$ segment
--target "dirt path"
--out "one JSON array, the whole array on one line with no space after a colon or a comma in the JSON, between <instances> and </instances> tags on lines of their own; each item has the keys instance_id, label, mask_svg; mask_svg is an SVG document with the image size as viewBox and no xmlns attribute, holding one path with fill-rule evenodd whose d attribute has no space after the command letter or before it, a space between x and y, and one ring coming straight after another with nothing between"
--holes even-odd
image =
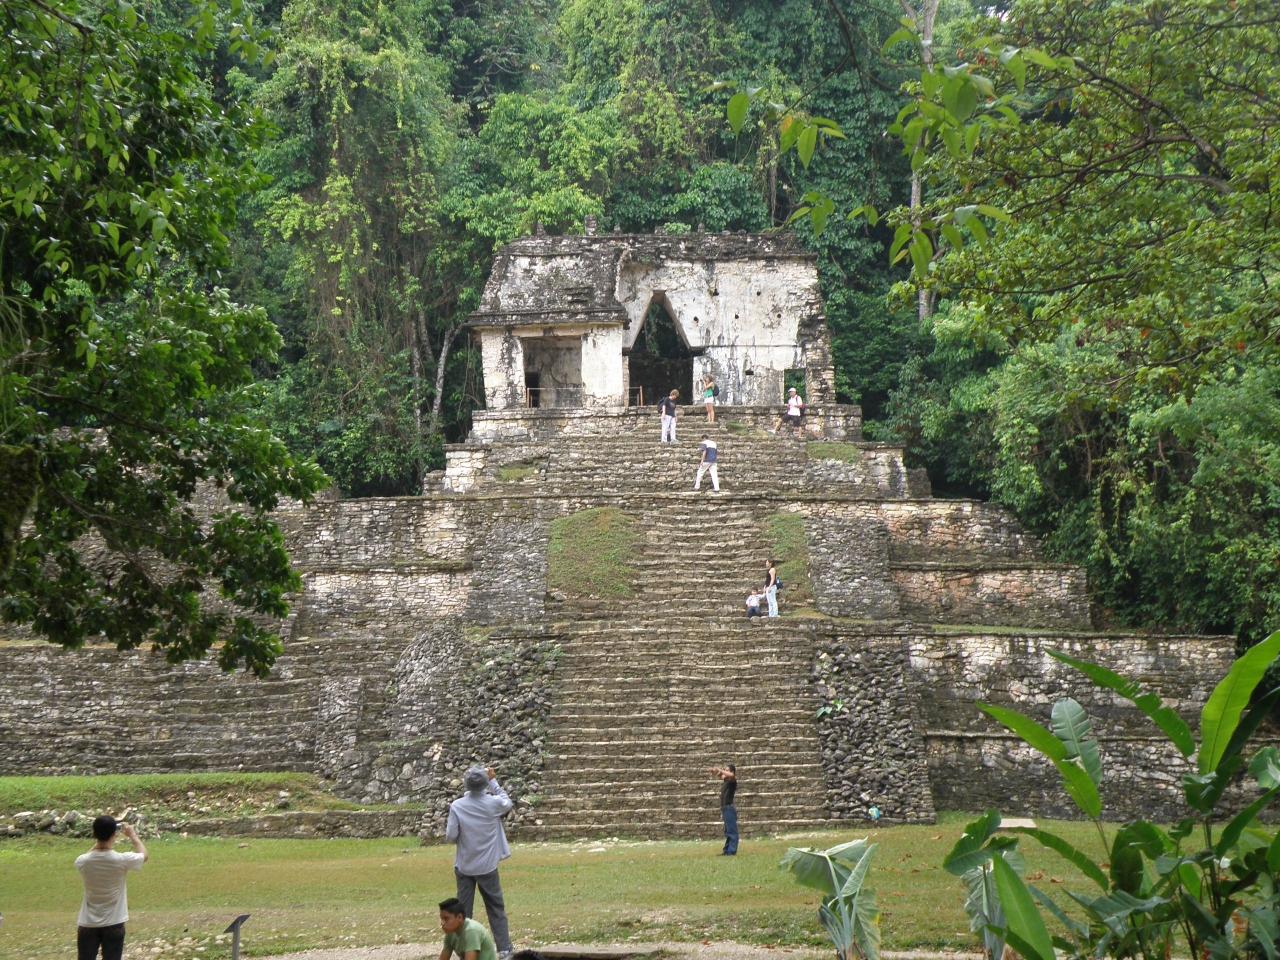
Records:
<instances>
[{"instance_id":1,"label":"dirt path","mask_svg":"<svg viewBox=\"0 0 1280 960\"><path fill-rule=\"evenodd\" d=\"M539 948L539 952L549 960L562 960L569 957L588 957L600 960L645 957L660 957L664 960L829 960L832 951L818 948L773 947L719 942L715 943L644 943L601 945L571 944L553 944ZM438 944L392 944L381 946L325 949L278 955L264 960L435 960L440 952ZM882 960L974 960L975 954L920 951L882 952Z\"/></svg>"}]
</instances>

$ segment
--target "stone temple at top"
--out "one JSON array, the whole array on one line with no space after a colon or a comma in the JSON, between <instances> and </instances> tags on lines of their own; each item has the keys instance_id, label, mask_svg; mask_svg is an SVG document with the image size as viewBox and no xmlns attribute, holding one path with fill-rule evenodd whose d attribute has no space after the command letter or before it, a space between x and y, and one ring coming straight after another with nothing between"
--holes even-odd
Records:
<instances>
[{"instance_id":1,"label":"stone temple at top","mask_svg":"<svg viewBox=\"0 0 1280 960\"><path fill-rule=\"evenodd\" d=\"M833 402L835 397L830 341L824 321L815 257L784 236L704 233L679 236L621 234L595 235L589 222L586 236L535 235L516 240L498 254L480 306L469 320L482 352L486 406L490 411L524 407L610 407L652 404L675 388L686 402L697 400L705 374L715 377L721 403L748 406L776 405L784 398L784 383L802 384L809 402Z\"/></svg>"}]
</instances>

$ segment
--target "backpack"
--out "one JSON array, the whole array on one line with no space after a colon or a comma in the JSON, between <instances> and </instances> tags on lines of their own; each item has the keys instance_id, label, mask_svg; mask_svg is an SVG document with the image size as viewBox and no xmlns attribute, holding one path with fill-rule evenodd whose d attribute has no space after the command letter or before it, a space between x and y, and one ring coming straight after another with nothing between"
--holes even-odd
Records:
<instances>
[{"instance_id":1,"label":"backpack","mask_svg":"<svg viewBox=\"0 0 1280 960\"><path fill-rule=\"evenodd\" d=\"M784 587L783 581L779 578L775 580L775 587L776 591L781 592Z\"/></svg>"},{"instance_id":2,"label":"backpack","mask_svg":"<svg viewBox=\"0 0 1280 960\"><path fill-rule=\"evenodd\" d=\"M718 385L713 385L713 398L718 398L720 394L720 390Z\"/></svg>"}]
</instances>

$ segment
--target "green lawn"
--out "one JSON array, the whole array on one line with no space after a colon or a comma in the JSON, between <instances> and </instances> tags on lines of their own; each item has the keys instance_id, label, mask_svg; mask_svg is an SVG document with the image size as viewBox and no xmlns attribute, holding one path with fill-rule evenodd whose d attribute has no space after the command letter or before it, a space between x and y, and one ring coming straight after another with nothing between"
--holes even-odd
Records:
<instances>
[{"instance_id":1,"label":"green lawn","mask_svg":"<svg viewBox=\"0 0 1280 960\"><path fill-rule=\"evenodd\" d=\"M250 841L167 838L150 842L152 862L130 881L131 941L195 937L208 947L199 957L226 957L226 948L208 941L240 911L254 914L245 932L246 956L312 947L437 940L435 902L452 893L452 847L421 847L411 840ZM728 940L772 944L822 944L814 892L796 886L776 865L788 846L829 846L862 833L845 831L778 839L746 840L737 859L717 857L718 842L516 844L513 857L502 868L514 938L522 945L559 941ZM950 814L937 825L866 830L880 844L869 882L881 899L885 949L970 946L959 883L937 867L969 818ZM86 842L43 837L0 844L0 958L34 960L66 957L80 894L72 862ZM1062 881L1078 886L1080 878L1052 856L1025 842L1030 877L1045 886ZM1062 832L1091 852L1099 844L1089 824L1062 824Z\"/></svg>"}]
</instances>

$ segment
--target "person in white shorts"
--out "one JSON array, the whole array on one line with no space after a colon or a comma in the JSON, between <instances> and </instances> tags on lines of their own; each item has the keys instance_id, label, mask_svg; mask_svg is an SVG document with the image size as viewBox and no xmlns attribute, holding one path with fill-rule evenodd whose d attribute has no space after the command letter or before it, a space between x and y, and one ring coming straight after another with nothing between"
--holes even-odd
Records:
<instances>
[{"instance_id":1,"label":"person in white shorts","mask_svg":"<svg viewBox=\"0 0 1280 960\"><path fill-rule=\"evenodd\" d=\"M698 492L704 473L709 471L711 476L713 491L719 493L719 487L717 465L718 451L716 442L704 434L699 447L702 453L693 489Z\"/></svg>"}]
</instances>

